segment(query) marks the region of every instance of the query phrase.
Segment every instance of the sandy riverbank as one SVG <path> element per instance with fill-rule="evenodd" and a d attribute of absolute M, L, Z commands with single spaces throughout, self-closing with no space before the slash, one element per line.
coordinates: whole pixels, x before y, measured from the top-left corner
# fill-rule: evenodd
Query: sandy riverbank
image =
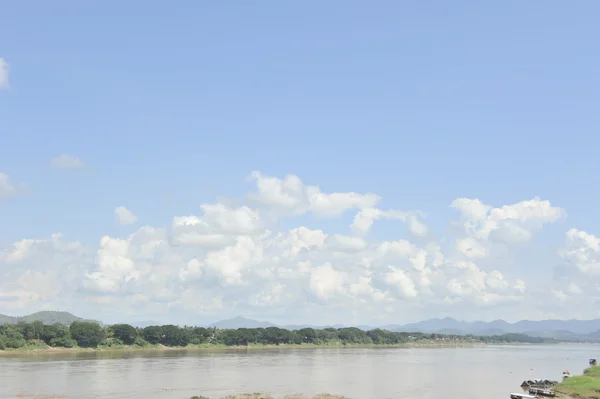
<path fill-rule="evenodd" d="M 440 348 L 463 347 L 478 347 L 487 345 L 482 343 L 462 341 L 444 342 L 432 342 L 426 341 L 389 345 L 361 344 L 351 344 L 333 343 L 320 345 L 306 344 L 293 344 L 271 345 L 254 344 L 246 346 L 202 345 L 191 345 L 184 347 L 169 347 L 161 345 L 147 347 L 131 346 L 108 347 L 92 348 L 69 348 L 47 347 L 27 347 L 16 349 L 12 349 L 0 350 L 0 356 L 4 355 L 68 353 L 103 352 L 136 351 L 134 352 L 153 351 L 213 351 L 236 350 L 253 350 L 276 349 L 316 349 L 321 348 L 325 349 L 344 348 Z"/>
<path fill-rule="evenodd" d="M 308 395 L 286 395 L 281 399 L 349 399 L 343 396 L 326 393 L 323 393 L 312 396 Z M 222 399 L 276 399 L 272 396 L 267 394 L 259 393 L 250 393 L 248 394 L 244 394 L 227 396 Z M 190 399 L 211 399 L 206 397 L 202 396 L 194 396 Z"/>

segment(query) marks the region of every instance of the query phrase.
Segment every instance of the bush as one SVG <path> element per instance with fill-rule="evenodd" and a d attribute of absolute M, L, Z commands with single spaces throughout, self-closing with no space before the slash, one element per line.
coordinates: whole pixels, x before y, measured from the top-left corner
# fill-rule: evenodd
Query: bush
<path fill-rule="evenodd" d="M 31 339 L 29 340 L 28 340 L 26 345 L 28 346 L 35 347 L 39 347 L 43 348 L 47 347 L 47 345 L 43 340 L 37 339 Z"/>
<path fill-rule="evenodd" d="M 145 347 L 150 345 L 145 339 L 139 336 L 137 336 L 134 341 L 133 344 L 141 347 Z"/>
<path fill-rule="evenodd" d="M 58 337 L 50 340 L 50 346 L 55 347 L 72 348 L 76 347 L 76 343 L 73 339 L 66 337 Z"/>
<path fill-rule="evenodd" d="M 6 338 L 4 341 L 4 345 L 6 349 L 16 349 L 21 348 L 26 346 L 27 342 L 22 338 Z"/>
<path fill-rule="evenodd" d="M 108 338 L 104 340 L 98 345 L 105 347 L 112 348 L 116 347 L 120 347 L 124 346 L 124 342 L 117 338 Z"/>

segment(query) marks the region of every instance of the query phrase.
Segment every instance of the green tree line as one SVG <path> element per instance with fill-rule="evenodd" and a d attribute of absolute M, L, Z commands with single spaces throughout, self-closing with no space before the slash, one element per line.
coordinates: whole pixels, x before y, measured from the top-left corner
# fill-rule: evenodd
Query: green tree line
<path fill-rule="evenodd" d="M 118 324 L 103 327 L 93 322 L 74 322 L 68 326 L 60 324 L 46 325 L 39 321 L 29 323 L 10 324 L 0 325 L 0 350 L 26 347 L 105 348 L 128 346 L 146 347 L 150 346 L 185 347 L 191 345 L 213 345 L 230 346 L 303 344 L 308 345 L 327 345 L 332 343 L 346 345 L 357 344 L 380 345 L 392 345 L 428 341 L 450 341 L 492 343 L 506 343 L 513 342 L 540 343 L 553 341 L 547 339 L 528 336 L 524 334 L 508 334 L 492 336 L 433 334 L 413 332 L 395 332 L 379 329 L 365 331 L 354 327 L 317 329 L 309 328 L 290 330 L 276 327 L 260 328 L 244 328 L 224 330 L 200 327 L 167 325 L 136 328 L 127 324 Z"/>

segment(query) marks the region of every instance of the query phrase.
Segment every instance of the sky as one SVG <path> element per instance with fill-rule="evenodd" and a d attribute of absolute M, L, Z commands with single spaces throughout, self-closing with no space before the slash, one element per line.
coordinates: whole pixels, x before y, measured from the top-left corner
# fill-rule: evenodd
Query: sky
<path fill-rule="evenodd" d="M 58 0 L 51 2 L 8 2 L 2 5 L 0 29 L 0 314 L 21 315 L 41 310 L 62 310 L 108 322 L 152 320 L 160 322 L 198 324 L 240 315 L 280 323 L 329 323 L 385 325 L 449 316 L 464 320 L 583 319 L 600 317 L 600 190 L 597 179 L 600 118 L 600 54 L 597 50 L 599 2 L 595 1 L 505 1 L 494 4 L 468 0 L 411 2 L 383 1 L 213 2 L 105 1 Z"/>

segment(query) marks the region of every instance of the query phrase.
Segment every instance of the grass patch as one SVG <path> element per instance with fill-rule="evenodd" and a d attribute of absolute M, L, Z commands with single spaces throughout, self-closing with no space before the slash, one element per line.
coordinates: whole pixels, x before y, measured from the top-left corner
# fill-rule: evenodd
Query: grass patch
<path fill-rule="evenodd" d="M 600 380 L 600 366 L 592 366 L 584 371 L 584 376 L 586 376 L 596 378 Z"/>
<path fill-rule="evenodd" d="M 559 384 L 555 388 L 556 391 L 562 393 L 567 394 L 574 397 L 594 399 L 600 399 L 600 366 L 594 366 L 584 371 L 584 375 L 572 377 L 565 379 Z"/>

